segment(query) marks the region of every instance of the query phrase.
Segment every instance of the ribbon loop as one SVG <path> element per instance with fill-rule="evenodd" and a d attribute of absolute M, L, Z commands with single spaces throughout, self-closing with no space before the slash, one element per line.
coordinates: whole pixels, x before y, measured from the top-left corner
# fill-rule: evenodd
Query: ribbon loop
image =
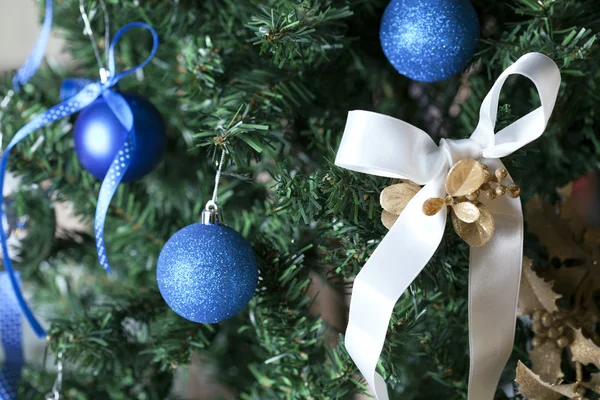
<path fill-rule="evenodd" d="M 110 78 L 107 86 L 113 86 L 122 78 L 146 66 L 156 54 L 158 47 L 159 41 L 157 32 L 148 24 L 141 22 L 133 22 L 122 27 L 115 35 L 110 45 L 108 59 L 108 67 L 110 74 Z M 153 46 L 147 58 L 141 63 L 134 67 L 121 72 L 117 75 L 116 71 L 115 56 L 114 56 L 116 44 L 126 32 L 135 28 L 142 28 L 147 30 L 151 33 L 153 41 Z"/>
<path fill-rule="evenodd" d="M 442 238 L 447 216 L 446 206 L 433 216 L 426 216 L 421 209 L 426 199 L 446 197 L 445 182 L 449 168 L 461 159 L 481 159 L 491 170 L 503 167 L 499 157 L 507 155 L 535 139 L 543 133 L 555 103 L 560 83 L 560 73 L 553 61 L 544 55 L 532 53 L 522 57 L 501 74 L 482 104 L 479 123 L 471 138 L 460 140 L 441 139 L 439 148 L 426 133 L 407 123 L 387 116 L 365 111 L 350 111 L 336 159 L 336 165 L 356 171 L 392 178 L 406 178 L 425 186 L 412 198 L 355 279 L 345 340 L 346 348 L 379 400 L 389 399 L 385 383 L 376 370 L 395 303 L 433 256 Z M 520 278 L 523 242 L 523 222 L 521 204 L 518 199 L 503 197 L 493 202 L 484 201 L 495 218 L 496 229 L 493 237 L 485 246 L 471 249 L 469 293 L 469 333 L 470 351 L 469 400 L 492 400 L 500 375 L 512 349 Z M 501 87 L 511 73 L 523 75 L 534 81 L 543 105 L 494 135 L 494 128 Z"/>
<path fill-rule="evenodd" d="M 561 79 L 559 69 L 551 58 L 539 53 L 530 53 L 523 56 L 501 74 L 482 103 L 479 123 L 471 138 L 479 142 L 484 151 L 484 158 L 499 158 L 504 157 L 540 137 L 545 129 L 554 107 L 560 86 Z M 534 83 L 540 97 L 541 107 L 524 116 L 503 129 L 494 135 L 494 130 L 496 121 L 500 95 L 502 87 L 510 75 L 521 75 L 526 77 Z"/>
<path fill-rule="evenodd" d="M 352 170 L 390 178 L 409 179 L 419 184 L 425 184 L 431 180 L 437 172 L 431 166 L 438 158 L 439 149 L 431 137 L 421 130 L 403 121 L 388 116 L 366 111 L 350 111 L 345 130 L 335 161 L 336 165 Z"/>

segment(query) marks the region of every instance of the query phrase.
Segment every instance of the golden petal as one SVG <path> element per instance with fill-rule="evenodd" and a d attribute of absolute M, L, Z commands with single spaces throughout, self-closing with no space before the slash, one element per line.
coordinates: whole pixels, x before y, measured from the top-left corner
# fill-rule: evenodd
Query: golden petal
<path fill-rule="evenodd" d="M 482 184 L 486 183 L 489 172 L 485 170 L 483 164 L 473 159 L 465 159 L 457 162 L 449 171 L 445 186 L 448 194 L 454 197 L 465 196 L 474 192 L 480 188 Z"/>
<path fill-rule="evenodd" d="M 550 340 L 546 340 L 540 347 L 529 350 L 528 351 L 532 364 L 532 371 L 537 374 L 545 382 L 552 384 L 558 383 L 564 376 L 561 366 L 561 357 L 563 350 Z"/>
<path fill-rule="evenodd" d="M 438 213 L 442 208 L 445 204 L 445 200 L 441 198 L 431 198 L 427 200 L 424 203 L 422 208 L 424 213 L 428 216 L 432 216 Z"/>
<path fill-rule="evenodd" d="M 380 198 L 380 203 L 384 210 L 395 215 L 399 215 L 403 210 L 411 199 L 414 197 L 421 187 L 411 182 L 406 182 L 395 184 L 385 188 L 381 193 Z"/>
<path fill-rule="evenodd" d="M 476 247 L 482 247 L 490 241 L 493 236 L 495 228 L 495 222 L 493 216 L 485 206 L 483 204 L 479 205 L 480 215 L 479 219 L 473 223 L 467 223 L 460 220 L 454 212 L 452 215 L 452 220 L 455 230 L 460 237 L 471 246 Z"/>
<path fill-rule="evenodd" d="M 393 225 L 399 217 L 399 215 L 397 215 L 390 213 L 383 209 L 381 217 L 381 220 L 383 224 L 388 230 L 392 228 Z"/>
<path fill-rule="evenodd" d="M 599 368 L 600 364 L 600 348 L 592 340 L 585 337 L 581 329 L 573 329 L 573 341 L 570 346 L 571 356 L 571 361 L 582 363 L 583 365 L 592 364 Z"/>
<path fill-rule="evenodd" d="M 520 385 L 520 393 L 524 398 L 532 400 L 558 400 L 565 397 L 571 399 L 575 398 L 578 383 L 564 384 L 552 384 L 548 383 L 543 380 L 520 361 L 519 360 L 516 371 L 516 377 L 515 381 Z"/>
<path fill-rule="evenodd" d="M 473 223 L 479 219 L 481 214 L 479 208 L 474 204 L 470 202 L 461 202 L 453 205 L 453 211 L 457 218 L 466 223 Z"/>

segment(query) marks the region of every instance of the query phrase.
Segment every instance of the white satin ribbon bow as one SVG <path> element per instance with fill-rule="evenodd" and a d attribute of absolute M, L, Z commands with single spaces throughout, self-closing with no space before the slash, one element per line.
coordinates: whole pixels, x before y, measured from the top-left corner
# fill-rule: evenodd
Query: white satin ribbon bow
<path fill-rule="evenodd" d="M 446 198 L 444 183 L 449 169 L 456 161 L 467 158 L 480 159 L 492 170 L 504 166 L 498 158 L 506 156 L 541 136 L 552 113 L 561 81 L 559 69 L 551 59 L 539 53 L 530 53 L 523 56 L 502 73 L 482 103 L 479 124 L 469 139 L 457 140 L 442 139 L 439 146 L 423 131 L 401 120 L 368 111 L 350 111 L 335 164 L 347 169 L 385 177 L 407 179 L 424 186 L 409 203 L 355 279 L 345 340 L 346 348 L 379 400 L 388 400 L 386 384 L 376 370 L 395 303 L 432 257 L 441 240 L 446 222 L 447 208 L 433 216 L 426 216 L 421 209 L 425 200 L 435 197 Z M 491 242 L 480 248 L 471 247 L 469 289 L 469 332 L 470 354 L 469 400 L 492 400 L 501 374 L 513 347 L 523 248 L 523 218 L 520 200 L 501 196 L 486 205 L 495 217 L 496 229 Z M 494 135 L 500 91 L 508 76 L 514 74 L 524 75 L 534 83 L 541 100 L 541 107 L 521 118 Z"/>

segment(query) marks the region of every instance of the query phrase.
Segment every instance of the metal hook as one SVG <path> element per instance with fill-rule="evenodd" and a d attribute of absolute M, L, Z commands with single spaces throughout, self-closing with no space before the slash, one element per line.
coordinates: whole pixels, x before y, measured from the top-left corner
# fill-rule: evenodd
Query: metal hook
<path fill-rule="evenodd" d="M 62 351 L 57 354 L 57 376 L 55 381 L 51 392 L 45 395 L 45 400 L 60 400 L 60 392 L 62 387 L 63 373 L 63 367 L 62 358 L 63 354 Z"/>

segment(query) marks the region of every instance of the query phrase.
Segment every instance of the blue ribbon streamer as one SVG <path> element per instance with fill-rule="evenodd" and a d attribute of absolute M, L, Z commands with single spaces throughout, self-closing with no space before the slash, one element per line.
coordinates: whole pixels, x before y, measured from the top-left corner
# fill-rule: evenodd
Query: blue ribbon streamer
<path fill-rule="evenodd" d="M 0 371 L 0 400 L 11 400 L 16 399 L 16 391 L 23 364 L 21 313 L 19 308 L 20 282 L 18 276 L 11 277 L 7 272 L 0 272 L 0 334 L 2 338 L 2 344 L 5 350 L 6 359 L 4 365 Z M 32 50 L 25 61 L 12 79 L 13 89 L 18 92 L 36 73 L 44 57 L 47 43 L 51 32 L 53 16 L 53 0 L 46 0 L 44 21 L 38 38 Z M 8 225 L 5 215 L 4 203 L 0 202 L 2 206 L 2 228 L 3 238 L 8 234 L 3 229 Z M 7 250 L 6 252 L 3 247 L 4 261 L 10 263 Z M 11 284 L 18 289 L 11 290 Z"/>
<path fill-rule="evenodd" d="M 156 32 L 150 25 L 140 22 L 133 22 L 120 29 L 114 37 L 110 45 L 109 52 L 108 67 L 110 76 L 106 83 L 77 80 L 69 80 L 72 85 L 69 89 L 61 90 L 61 94 L 69 97 L 58 104 L 35 117 L 18 131 L 8 145 L 0 159 L 0 205 L 4 200 L 2 193 L 10 151 L 21 141 L 37 130 L 57 120 L 67 117 L 76 113 L 89 105 L 98 98 L 102 96 L 117 118 L 128 132 L 123 144 L 111 165 L 102 183 L 98 198 L 95 219 L 95 231 L 97 252 L 99 261 L 102 266 L 107 272 L 111 272 L 106 253 L 104 241 L 104 225 L 110 202 L 131 161 L 131 156 L 135 148 L 135 133 L 133 123 L 133 115 L 131 109 L 123 96 L 110 89 L 122 78 L 146 66 L 154 56 L 158 47 L 158 36 Z M 148 57 L 141 64 L 117 74 L 114 54 L 117 43 L 126 32 L 135 28 L 142 28 L 148 30 L 153 36 L 153 47 Z M 34 316 L 30 308 L 26 302 L 20 289 L 19 282 L 8 253 L 7 236 L 4 229 L 0 229 L 0 241 L 4 258 L 4 265 L 20 308 L 37 336 L 41 338 L 46 337 L 46 332 Z M 75 92 L 73 88 L 81 89 L 72 96 L 68 96 Z"/>
<path fill-rule="evenodd" d="M 0 371 L 0 400 L 11 400 L 16 399 L 16 393 L 18 382 L 20 378 L 22 367 L 24 363 L 24 357 L 22 347 L 22 337 L 21 310 L 11 284 L 10 276 L 5 272 L 0 272 L 0 299 L 2 299 L 2 307 L 0 307 L 0 328 L 1 340 L 4 351 L 5 359 L 4 363 Z M 17 272 L 15 278 L 20 286 L 20 278 Z"/>
<path fill-rule="evenodd" d="M 45 54 L 46 47 L 51 31 L 53 16 L 53 0 L 46 0 L 45 12 L 45 16 L 38 39 L 27 59 L 19 69 L 14 77 L 12 81 L 14 89 L 19 92 L 21 86 L 26 84 L 32 77 L 38 69 Z"/>

